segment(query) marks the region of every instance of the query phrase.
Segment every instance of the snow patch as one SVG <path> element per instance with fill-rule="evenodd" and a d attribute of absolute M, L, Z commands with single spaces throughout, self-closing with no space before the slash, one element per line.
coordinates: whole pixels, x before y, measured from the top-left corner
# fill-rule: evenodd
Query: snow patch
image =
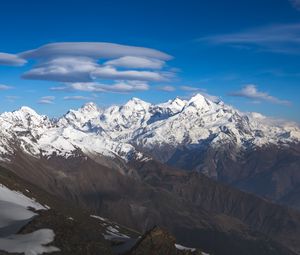
<path fill-rule="evenodd" d="M 30 208 L 37 210 L 46 210 L 48 207 L 42 205 L 33 199 L 26 196 L 20 192 L 12 190 L 1 184 L 0 185 L 0 250 L 13 253 L 25 253 L 25 255 L 36 255 L 44 253 L 59 251 L 58 248 L 51 246 L 43 246 L 54 241 L 54 232 L 49 229 L 41 229 L 28 234 L 16 234 L 21 228 L 33 219 L 37 214 L 29 209 Z"/>
<path fill-rule="evenodd" d="M 175 244 L 176 249 L 183 251 L 189 251 L 194 252 L 197 250 L 195 248 L 191 248 L 183 246 L 179 244 Z"/>
<path fill-rule="evenodd" d="M 34 232 L 28 234 L 20 235 L 12 235 L 5 238 L 0 238 L 0 250 L 12 253 L 23 253 L 26 255 L 35 255 L 60 251 L 60 249 L 56 247 L 52 246 L 44 246 L 54 241 L 54 235 L 55 237 L 53 230 L 49 229 L 41 229 Z"/>
<path fill-rule="evenodd" d="M 96 215 L 90 215 L 90 217 L 98 219 L 102 221 L 108 221 L 104 218 Z"/>
<path fill-rule="evenodd" d="M 21 206 L 25 208 L 31 207 L 35 209 L 36 210 L 43 210 L 48 209 L 37 202 L 32 198 L 30 198 L 26 196 L 20 192 L 12 190 L 1 184 L 0 185 L 0 201 L 4 201 L 7 202 Z"/>
<path fill-rule="evenodd" d="M 101 220 L 102 222 L 101 224 L 104 228 L 105 226 L 105 232 L 103 235 L 106 240 L 118 240 L 129 239 L 130 237 L 120 232 L 120 227 L 117 225 L 110 222 L 106 219 L 96 215 L 90 215 L 90 217 Z"/>

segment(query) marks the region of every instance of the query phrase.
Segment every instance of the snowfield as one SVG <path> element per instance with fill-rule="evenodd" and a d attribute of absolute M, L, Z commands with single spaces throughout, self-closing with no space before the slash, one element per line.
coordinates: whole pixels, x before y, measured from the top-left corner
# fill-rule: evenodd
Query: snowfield
<path fill-rule="evenodd" d="M 38 214 L 30 210 L 30 208 L 37 210 L 46 210 L 48 206 L 43 206 L 34 200 L 17 191 L 11 190 L 5 186 L 0 184 L 0 250 L 8 252 L 23 253 L 26 255 L 34 255 L 58 251 L 58 248 L 51 246 L 43 246 L 53 241 L 55 235 L 53 231 L 49 229 L 41 229 L 28 234 L 16 234 L 19 230 Z"/>

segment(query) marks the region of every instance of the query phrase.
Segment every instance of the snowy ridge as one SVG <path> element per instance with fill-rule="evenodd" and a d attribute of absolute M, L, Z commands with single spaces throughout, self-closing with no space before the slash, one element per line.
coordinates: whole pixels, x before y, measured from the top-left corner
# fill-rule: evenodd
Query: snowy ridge
<path fill-rule="evenodd" d="M 235 143 L 238 147 L 261 146 L 268 144 L 286 144 L 299 142 L 300 138 L 299 127 L 294 124 L 285 123 L 285 125 L 280 125 L 274 122 L 268 121 L 268 118 L 255 115 L 242 113 L 230 106 L 224 104 L 222 101 L 214 102 L 198 93 L 188 101 L 177 98 L 161 104 L 156 105 L 152 105 L 141 100 L 133 99 L 123 106 L 114 106 L 105 110 L 101 116 L 99 125 L 112 137 L 118 141 L 127 142 L 146 148 L 150 148 L 167 145 L 170 146 L 201 146 L 202 141 L 209 141 L 210 145 L 218 146 L 224 143 Z M 133 102 L 137 107 L 127 107 L 133 105 Z"/>
<path fill-rule="evenodd" d="M 114 158 L 118 157 L 126 161 L 133 159 L 144 160 L 148 158 L 134 148 L 136 147 L 148 149 L 166 146 L 175 148 L 179 146 L 194 147 L 201 146 L 204 142 L 214 146 L 221 146 L 225 143 L 230 143 L 241 149 L 272 144 L 281 146 L 300 142 L 300 129 L 295 123 L 277 122 L 257 113 L 242 113 L 232 107 L 225 104 L 221 101 L 217 102 L 213 101 L 198 93 L 187 101 L 178 98 L 159 104 L 154 105 L 134 97 L 123 106 L 112 106 L 106 109 L 100 109 L 95 103 L 89 103 L 76 110 L 71 110 L 58 120 L 51 120 L 47 117 L 38 114 L 32 109 L 25 107 L 13 112 L 7 112 L 0 115 L 0 160 L 9 160 L 9 155 L 13 155 L 17 147 L 18 148 L 35 157 L 48 157 L 55 156 L 72 157 L 79 151 L 86 155 L 95 154 Z"/>
<path fill-rule="evenodd" d="M 84 153 L 92 153 L 110 157 L 116 157 L 118 156 L 127 161 L 129 156 L 134 156 L 135 150 L 133 146 L 129 144 L 114 141 L 97 127 L 97 123 L 92 122 L 99 118 L 101 112 L 95 104 L 89 103 L 77 111 L 71 110 L 65 115 L 57 121 L 51 120 L 47 117 L 38 115 L 35 111 L 27 107 L 23 107 L 18 111 L 3 113 L 0 117 L 0 160 L 9 161 L 9 156 L 13 155 L 16 148 L 20 148 L 24 152 L 36 157 L 41 157 L 62 156 L 67 158 L 75 155 L 78 150 Z"/>

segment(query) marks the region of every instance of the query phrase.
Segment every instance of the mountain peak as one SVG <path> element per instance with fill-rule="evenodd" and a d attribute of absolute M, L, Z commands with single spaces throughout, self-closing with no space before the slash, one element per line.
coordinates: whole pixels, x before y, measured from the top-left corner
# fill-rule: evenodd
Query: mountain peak
<path fill-rule="evenodd" d="M 143 103 L 147 103 L 147 104 L 149 103 L 145 101 L 136 97 L 132 97 L 128 102 Z"/>
<path fill-rule="evenodd" d="M 202 94 L 198 93 L 189 99 L 187 106 L 192 106 L 198 109 L 209 109 L 212 102 L 204 96 Z"/>
<path fill-rule="evenodd" d="M 177 97 L 174 99 L 169 101 L 172 103 L 179 105 L 183 105 L 187 102 L 186 101 L 181 99 L 178 97 Z"/>
<path fill-rule="evenodd" d="M 36 111 L 31 108 L 27 106 L 22 106 L 22 107 L 15 111 L 13 112 L 17 113 L 15 112 L 19 113 L 23 113 L 27 115 L 39 116 L 39 115 Z"/>
<path fill-rule="evenodd" d="M 176 98 L 172 100 L 168 100 L 167 102 L 156 105 L 164 109 L 168 109 L 172 111 L 174 113 L 180 112 L 186 105 L 187 101 L 185 100 L 183 100 L 178 97 L 176 97 Z"/>
<path fill-rule="evenodd" d="M 193 101 L 201 101 L 206 100 L 206 97 L 199 93 L 198 93 L 194 95 L 190 98 L 189 102 L 190 101 L 191 103 L 191 101 L 195 102 Z"/>
<path fill-rule="evenodd" d="M 83 109 L 90 111 L 98 110 L 98 107 L 96 103 L 92 102 L 87 102 L 89 103 L 84 104 L 82 108 Z"/>
<path fill-rule="evenodd" d="M 148 108 L 151 104 L 138 98 L 134 97 L 132 98 L 123 106 L 131 108 L 132 107 L 137 108 L 135 107 L 139 106 L 143 108 Z"/>
<path fill-rule="evenodd" d="M 129 100 L 134 101 L 144 101 L 136 97 L 133 97 Z"/>
<path fill-rule="evenodd" d="M 12 112 L 4 112 L 0 117 L 3 125 L 6 122 L 13 126 L 21 126 L 25 128 L 32 128 L 35 126 L 43 126 L 44 124 L 45 128 L 49 123 L 49 118 L 43 115 L 40 115 L 34 110 L 29 107 L 25 106 L 24 106 L 20 108 L 19 109 Z"/>

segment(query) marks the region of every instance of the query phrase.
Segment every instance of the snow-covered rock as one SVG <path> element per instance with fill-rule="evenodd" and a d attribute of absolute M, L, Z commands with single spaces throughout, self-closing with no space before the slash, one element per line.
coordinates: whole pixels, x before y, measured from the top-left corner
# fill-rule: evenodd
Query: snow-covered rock
<path fill-rule="evenodd" d="M 121 143 L 112 139 L 109 135 L 105 133 L 99 125 L 101 111 L 94 103 L 89 103 L 77 110 L 71 110 L 65 115 L 58 120 L 51 120 L 45 116 L 40 116 L 33 110 L 27 107 L 23 107 L 18 111 L 3 113 L 0 117 L 0 160 L 5 161 L 9 161 L 10 157 L 15 153 L 15 150 L 20 149 L 24 152 L 35 157 L 42 157 L 61 156 L 67 158 L 76 155 L 79 149 L 82 153 L 91 154 L 99 154 L 110 157 L 119 157 L 127 160 L 136 154 L 137 158 L 141 153 L 136 152 L 133 146 L 127 143 Z"/>

